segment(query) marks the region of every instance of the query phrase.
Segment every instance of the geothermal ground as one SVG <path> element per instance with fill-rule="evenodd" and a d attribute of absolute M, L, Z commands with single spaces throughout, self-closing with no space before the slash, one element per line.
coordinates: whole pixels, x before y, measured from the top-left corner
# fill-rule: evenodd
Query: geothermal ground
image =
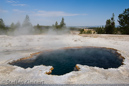
<path fill-rule="evenodd" d="M 66 35 L 33 35 L 15 36 L 11 36 L 1 35 L 0 38 L 0 84 L 19 83 L 30 83 L 35 82 L 35 83 L 54 84 L 129 84 L 129 36 L 127 35 L 100 35 L 96 34 L 92 35 L 72 35 L 68 34 Z M 125 58 L 123 64 L 118 68 L 113 68 L 105 69 L 97 67 L 90 67 L 86 65 L 82 65 L 78 64 L 76 65 L 81 69 L 78 71 L 73 71 L 69 73 L 63 75 L 57 76 L 59 75 L 51 75 L 45 74 L 52 71 L 50 70 L 53 66 L 46 66 L 44 65 L 36 66 L 32 68 L 28 68 L 26 69 L 16 66 L 9 65 L 8 63 L 21 58 L 28 57 L 34 53 L 38 52 L 42 52 L 48 50 L 54 50 L 66 48 L 71 47 L 90 47 L 88 46 L 95 47 L 101 47 L 117 49 L 120 54 Z"/>

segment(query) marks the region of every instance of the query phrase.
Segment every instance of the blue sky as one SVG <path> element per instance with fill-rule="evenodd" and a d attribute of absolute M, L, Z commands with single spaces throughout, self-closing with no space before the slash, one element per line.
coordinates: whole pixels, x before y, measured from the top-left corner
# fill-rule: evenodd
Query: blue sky
<path fill-rule="evenodd" d="M 0 0 L 0 19 L 1 17 L 4 21 L 6 25 L 10 25 L 12 22 L 17 23 L 18 21 L 22 23 L 23 22 L 26 15 L 29 15 L 31 23 L 34 25 L 40 24 L 41 25 L 53 25 L 57 20 L 59 24 L 60 22 L 62 17 L 64 17 L 66 25 L 69 26 L 89 26 L 104 25 L 107 19 L 111 18 L 113 12 L 115 15 L 115 21 L 116 25 L 120 24 L 117 22 L 118 18 L 118 15 L 124 11 L 124 9 L 129 8 L 129 0 Z"/>

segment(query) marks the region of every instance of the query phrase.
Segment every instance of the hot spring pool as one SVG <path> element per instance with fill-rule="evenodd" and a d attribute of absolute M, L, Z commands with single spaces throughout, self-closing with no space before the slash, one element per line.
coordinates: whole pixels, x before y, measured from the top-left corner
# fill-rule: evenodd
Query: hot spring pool
<path fill-rule="evenodd" d="M 55 68 L 53 69 L 51 74 L 54 75 L 62 75 L 68 73 L 72 71 L 75 71 L 75 65 L 78 64 L 85 65 L 89 66 L 102 68 L 106 69 L 111 68 L 117 68 L 122 65 L 123 59 L 120 54 L 118 54 L 116 50 L 112 49 L 102 48 L 97 48 L 90 47 L 86 48 L 76 48 L 66 49 L 62 49 L 50 51 L 46 51 L 39 55 L 33 59 L 32 58 L 30 59 L 14 61 L 15 62 L 13 62 L 9 64 L 19 66 L 25 68 L 31 67 L 29 68 L 31 68 L 35 66 L 40 65 L 52 66 Z"/>

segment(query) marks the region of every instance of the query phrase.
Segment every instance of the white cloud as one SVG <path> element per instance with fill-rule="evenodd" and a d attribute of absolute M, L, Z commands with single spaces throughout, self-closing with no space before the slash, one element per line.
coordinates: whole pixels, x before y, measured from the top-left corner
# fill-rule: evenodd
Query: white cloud
<path fill-rule="evenodd" d="M 26 6 L 26 4 L 17 3 L 20 1 L 12 0 L 7 0 L 7 2 L 11 4 L 13 6 Z"/>
<path fill-rule="evenodd" d="M 19 9 L 13 9 L 13 11 L 19 13 L 23 13 L 27 11 L 17 10 Z"/>
<path fill-rule="evenodd" d="M 0 13 L 7 13 L 9 11 L 5 10 L 0 9 Z"/>
<path fill-rule="evenodd" d="M 14 6 L 26 6 L 26 4 L 11 4 Z"/>
<path fill-rule="evenodd" d="M 37 11 L 39 12 L 35 12 L 34 15 L 35 16 L 50 17 L 54 17 L 63 16 L 76 16 L 81 14 L 78 14 L 66 13 L 62 11 Z"/>
<path fill-rule="evenodd" d="M 11 0 L 7 0 L 8 3 L 17 3 L 17 1 Z"/>

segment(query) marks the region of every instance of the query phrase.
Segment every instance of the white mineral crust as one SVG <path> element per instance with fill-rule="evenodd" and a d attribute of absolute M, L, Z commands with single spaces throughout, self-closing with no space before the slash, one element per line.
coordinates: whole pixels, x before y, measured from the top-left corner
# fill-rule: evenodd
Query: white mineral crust
<path fill-rule="evenodd" d="M 45 84 L 129 84 L 129 35 L 96 35 L 98 34 L 92 35 L 81 35 L 83 36 L 77 35 L 72 35 L 66 34 L 68 35 L 32 35 L 16 36 L 12 36 L 0 35 L 0 84 L 17 83 L 29 83 L 33 82 L 37 83 L 41 82 Z M 14 60 L 21 59 L 19 58 L 27 57 L 31 54 L 37 52 L 45 50 L 56 49 L 60 49 L 66 47 L 77 47 L 79 46 L 84 46 L 101 47 L 112 48 L 117 49 L 120 54 L 125 58 L 124 63 L 124 65 L 123 65 L 118 68 L 112 68 L 106 69 L 95 67 L 91 67 L 84 65 L 77 64 L 78 67 L 80 67 L 80 71 L 73 71 L 69 73 L 63 75 L 57 76 L 59 75 L 48 75 L 45 73 L 51 71 L 52 66 L 39 65 L 32 68 L 28 68 L 26 69 L 16 66 L 9 65 L 8 62 L 12 62 Z"/>

